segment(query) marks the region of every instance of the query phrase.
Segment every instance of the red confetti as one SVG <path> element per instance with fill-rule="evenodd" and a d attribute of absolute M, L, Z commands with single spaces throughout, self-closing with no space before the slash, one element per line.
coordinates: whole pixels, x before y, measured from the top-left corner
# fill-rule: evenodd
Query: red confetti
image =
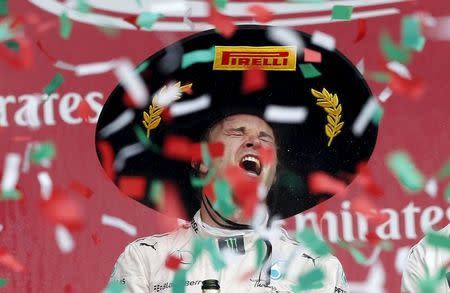
<path fill-rule="evenodd" d="M 221 142 L 215 142 L 211 143 L 207 143 L 208 148 L 208 151 L 212 159 L 213 158 L 214 158 L 223 156 L 224 150 L 224 144 Z M 201 147 L 201 143 L 196 143 L 191 146 L 191 161 L 196 162 L 201 162 L 202 160 Z"/>
<path fill-rule="evenodd" d="M 66 284 L 64 287 L 64 293 L 72 293 L 73 291 L 73 289 L 71 285 L 70 284 Z"/>
<path fill-rule="evenodd" d="M 253 4 L 248 7 L 248 11 L 252 12 L 255 16 L 255 20 L 262 23 L 270 22 L 274 17 L 274 13 L 270 10 L 264 6 L 259 4 Z"/>
<path fill-rule="evenodd" d="M 216 196 L 214 190 L 214 181 L 211 182 L 203 187 L 203 194 L 208 197 L 208 198 L 211 202 L 215 202 L 216 200 Z"/>
<path fill-rule="evenodd" d="M 316 51 L 311 49 L 305 48 L 304 49 L 304 61 L 307 62 L 312 62 L 319 63 L 322 61 L 322 57 L 321 52 Z"/>
<path fill-rule="evenodd" d="M 421 95 L 422 96 L 425 90 L 425 84 L 423 80 L 418 78 L 406 79 L 395 73 L 391 72 L 390 88 L 398 94 L 404 95 L 412 98 L 417 101 Z"/>
<path fill-rule="evenodd" d="M 357 26 L 358 24 L 358 32 L 356 37 L 354 43 L 356 43 L 360 41 L 366 36 L 367 32 L 367 20 L 365 19 L 358 19 Z"/>
<path fill-rule="evenodd" d="M 265 165 L 270 164 L 274 161 L 276 153 L 275 149 L 272 147 L 264 147 L 266 146 L 259 148 L 259 156 L 262 164 Z"/>
<path fill-rule="evenodd" d="M 370 244 L 375 245 L 376 245 L 383 240 L 374 232 L 369 232 L 366 236 L 366 238 Z"/>
<path fill-rule="evenodd" d="M 25 271 L 25 267 L 11 254 L 8 251 L 5 247 L 0 247 L 0 264 L 1 264 L 11 269 L 12 271 L 17 272 L 23 272 Z"/>
<path fill-rule="evenodd" d="M 92 240 L 93 240 L 95 245 L 99 245 L 101 242 L 101 240 L 99 236 L 95 233 L 91 235 Z"/>
<path fill-rule="evenodd" d="M 43 46 L 40 40 L 39 39 L 36 43 L 38 47 L 49 60 L 53 63 L 57 62 L 57 58 L 56 58 L 49 53 L 48 52 Z"/>
<path fill-rule="evenodd" d="M 351 207 L 354 212 L 358 212 L 364 214 L 368 221 L 375 224 L 381 224 L 390 218 L 387 214 L 381 214 L 373 203 L 366 198 L 360 196 L 356 198 L 352 200 L 352 207 Z"/>
<path fill-rule="evenodd" d="M 229 17 L 220 13 L 214 6 L 214 5 L 209 4 L 210 10 L 210 15 L 208 21 L 210 23 L 216 27 L 216 28 L 220 33 L 222 35 L 227 38 L 230 38 L 234 33 L 236 29 L 235 25 Z"/>
<path fill-rule="evenodd" d="M 80 103 L 77 110 L 78 116 L 82 118 L 84 122 L 88 122 L 88 118 L 93 114 L 93 112 L 90 107 L 86 100 L 82 99 Z"/>
<path fill-rule="evenodd" d="M 139 31 L 140 27 L 136 23 L 138 16 L 136 15 L 132 15 L 134 16 L 130 16 L 123 18 L 125 21 L 131 24 L 137 28 Z"/>
<path fill-rule="evenodd" d="M 163 194 L 161 202 L 158 208 L 159 211 L 168 216 L 174 218 L 178 218 L 182 219 L 186 218 L 186 212 L 184 208 L 183 204 L 180 200 L 180 196 L 178 191 L 175 185 L 167 181 L 163 181 Z"/>
<path fill-rule="evenodd" d="M 106 174 L 110 179 L 114 180 L 116 176 L 114 165 L 114 152 L 111 145 L 107 142 L 105 141 L 101 141 L 97 143 L 97 147 L 100 152 L 102 160 L 102 165 L 104 170 Z"/>
<path fill-rule="evenodd" d="M 146 194 L 147 180 L 145 177 L 131 176 L 122 176 L 119 178 L 118 185 L 119 189 L 125 194 L 130 197 L 134 199 L 139 200 L 143 198 Z"/>
<path fill-rule="evenodd" d="M 251 177 L 246 174 L 246 171 L 241 168 L 236 166 L 228 167 L 225 173 L 225 176 L 233 191 L 233 201 L 241 207 L 243 211 L 244 217 L 248 219 L 252 217 L 256 205 L 258 201 L 258 197 L 257 192 L 258 192 L 259 180 L 255 177 Z"/>
<path fill-rule="evenodd" d="M 163 154 L 168 157 L 174 159 L 183 161 L 194 162 L 202 162 L 201 143 L 193 143 L 189 138 L 182 136 L 176 136 L 172 135 L 167 137 L 164 142 L 163 147 Z M 211 157 L 214 158 L 222 156 L 224 151 L 224 146 L 222 142 L 208 143 L 208 150 Z"/>
<path fill-rule="evenodd" d="M 11 50 L 7 47 L 5 43 L 0 43 L 0 59 L 2 59 L 12 66 L 18 69 L 26 69 L 30 68 L 33 64 L 33 58 L 31 44 L 27 39 L 23 38 L 18 38 L 15 40 L 19 45 L 19 51 L 15 52 Z"/>
<path fill-rule="evenodd" d="M 266 86 L 267 78 L 266 71 L 262 70 L 258 68 L 252 68 L 243 72 L 242 91 L 244 94 L 248 94 L 256 91 L 263 90 Z"/>
<path fill-rule="evenodd" d="M 342 192 L 346 189 L 347 185 L 346 183 L 335 178 L 322 171 L 312 172 L 308 177 L 308 186 L 311 193 L 319 194 L 322 193 L 333 194 L 337 194 Z"/>
<path fill-rule="evenodd" d="M 93 192 L 90 188 L 81 183 L 81 182 L 75 180 L 71 182 L 69 187 L 74 191 L 83 195 L 84 197 L 89 198 L 92 196 Z"/>
<path fill-rule="evenodd" d="M 376 184 L 368 167 L 366 163 L 359 163 L 357 167 L 357 171 L 358 175 L 355 181 L 356 182 L 363 187 L 366 192 L 373 196 L 379 196 L 383 195 L 383 190 Z"/>
<path fill-rule="evenodd" d="M 181 259 L 173 255 L 170 255 L 166 258 L 165 265 L 168 269 L 176 271 L 180 267 L 181 261 Z"/>

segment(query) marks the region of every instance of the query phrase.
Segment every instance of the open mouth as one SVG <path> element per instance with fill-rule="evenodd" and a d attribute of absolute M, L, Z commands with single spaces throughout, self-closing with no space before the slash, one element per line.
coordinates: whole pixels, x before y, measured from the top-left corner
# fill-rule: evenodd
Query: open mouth
<path fill-rule="evenodd" d="M 258 157 L 251 155 L 245 155 L 240 161 L 239 166 L 245 170 L 249 173 L 255 175 L 255 176 L 259 176 L 261 172 L 262 168 L 261 163 Z"/>

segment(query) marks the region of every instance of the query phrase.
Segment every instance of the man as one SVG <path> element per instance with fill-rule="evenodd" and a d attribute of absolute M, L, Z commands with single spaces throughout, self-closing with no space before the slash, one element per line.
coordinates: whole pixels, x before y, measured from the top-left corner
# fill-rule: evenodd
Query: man
<path fill-rule="evenodd" d="M 124 167 L 114 173 L 112 179 L 124 193 L 146 205 L 167 212 L 171 207 L 178 217 L 191 219 L 191 223 L 180 228 L 174 232 L 142 238 L 128 245 L 116 263 L 111 280 L 124 284 L 126 292 L 168 292 L 180 285 L 188 292 L 200 292 L 201 281 L 208 279 L 218 279 L 222 292 L 293 292 L 300 290 L 315 292 L 346 292 L 347 288 L 344 272 L 338 258 L 326 253 L 314 253 L 315 248 L 291 240 L 275 220 L 289 217 L 314 206 L 334 194 L 312 194 L 305 183 L 310 172 L 320 171 L 335 175 L 354 171 L 357 164 L 369 158 L 375 143 L 377 126 L 370 123 L 362 134 L 355 136 L 345 124 L 352 125 L 371 94 L 365 82 L 354 66 L 339 53 L 326 50 L 311 44 L 309 35 L 296 32 L 308 48 L 322 52 L 323 64 L 317 65 L 323 75 L 311 80 L 305 79 L 299 69 L 302 59 L 294 46 L 281 46 L 268 38 L 268 27 L 241 26 L 229 40 L 212 31 L 203 32 L 187 38 L 149 58 L 149 67 L 142 75 L 153 95 L 148 111 L 134 110 L 138 119 L 109 136 L 102 135 L 102 130 L 114 122 L 119 113 L 131 110 L 122 98 L 124 91 L 119 85 L 104 106 L 97 128 L 97 145 L 107 142 L 116 153 L 129 146 L 140 145 L 136 125 L 145 125 L 149 139 L 143 152 L 129 157 Z M 147 178 L 150 192 L 137 193 L 123 184 L 123 177 Z M 166 52 L 172 52 L 174 47 L 181 48 L 180 68 L 173 72 L 164 70 Z M 249 90 L 245 75 L 255 69 L 265 73 L 266 86 Z M 211 50 L 213 45 L 215 58 L 194 63 L 182 59 Z M 175 187 L 176 191 L 154 195 L 155 181 Z M 180 109 L 192 109 L 206 99 L 208 106 L 180 114 Z M 99 147 L 100 160 L 105 169 L 110 170 L 103 154 Z M 185 207 L 183 212 L 173 208 L 181 201 Z M 162 120 L 157 116 L 165 110 L 168 115 Z M 162 100 L 173 101 L 169 107 Z"/>
<path fill-rule="evenodd" d="M 438 280 L 434 288 L 434 292 L 450 292 L 450 250 L 430 245 L 424 237 L 414 246 L 410 250 L 402 277 L 401 291 L 410 293 L 421 291 L 421 282 L 430 279 L 434 279 Z M 437 233 L 450 238 L 450 223 L 444 228 Z"/>

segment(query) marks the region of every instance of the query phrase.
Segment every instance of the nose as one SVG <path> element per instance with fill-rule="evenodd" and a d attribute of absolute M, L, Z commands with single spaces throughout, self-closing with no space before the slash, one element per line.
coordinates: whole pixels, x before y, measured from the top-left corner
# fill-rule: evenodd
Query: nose
<path fill-rule="evenodd" d="M 245 146 L 248 148 L 257 148 L 261 146 L 261 142 L 259 138 L 256 136 L 249 136 L 246 140 L 245 142 Z"/>

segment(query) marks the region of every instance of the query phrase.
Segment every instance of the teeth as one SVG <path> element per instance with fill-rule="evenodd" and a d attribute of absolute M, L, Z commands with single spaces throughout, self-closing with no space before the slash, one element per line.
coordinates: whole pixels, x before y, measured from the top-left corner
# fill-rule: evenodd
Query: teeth
<path fill-rule="evenodd" d="M 259 167 L 260 165 L 260 161 L 256 158 L 252 156 L 246 156 L 242 159 L 242 163 L 244 161 L 250 161 L 255 162 L 258 166 Z"/>

